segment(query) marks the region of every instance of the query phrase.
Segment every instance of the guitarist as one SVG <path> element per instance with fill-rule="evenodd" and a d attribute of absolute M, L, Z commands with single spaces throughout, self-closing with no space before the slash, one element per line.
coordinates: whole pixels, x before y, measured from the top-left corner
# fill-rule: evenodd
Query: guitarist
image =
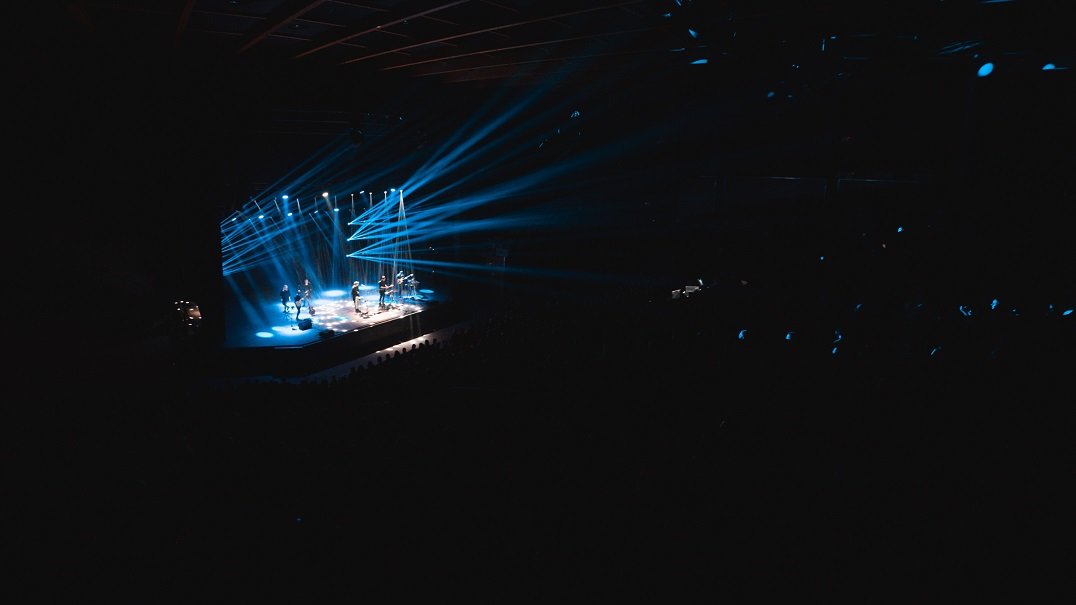
<path fill-rule="evenodd" d="M 379 296 L 379 310 L 384 309 L 386 296 L 386 295 L 393 290 L 387 281 L 386 276 L 382 275 L 379 280 L 378 286 Z"/>
<path fill-rule="evenodd" d="M 305 300 L 310 314 L 313 315 L 316 313 L 312 303 L 312 285 L 309 278 L 305 278 L 303 285 L 303 299 Z"/>
<path fill-rule="evenodd" d="M 296 288 L 296 292 L 294 296 L 294 302 L 296 310 L 296 315 L 295 320 L 298 321 L 303 304 L 303 296 L 301 286 Z"/>
<path fill-rule="evenodd" d="M 405 276 L 402 270 L 396 274 L 396 288 L 399 297 L 398 302 L 403 302 L 401 300 L 404 296 L 404 290 L 405 282 L 413 277 L 414 274 L 412 274 Z"/>

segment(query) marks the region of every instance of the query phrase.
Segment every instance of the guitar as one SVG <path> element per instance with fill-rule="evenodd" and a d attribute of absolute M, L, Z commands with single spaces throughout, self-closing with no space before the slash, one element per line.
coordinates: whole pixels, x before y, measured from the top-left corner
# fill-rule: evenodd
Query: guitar
<path fill-rule="evenodd" d="M 402 285 L 405 281 L 414 277 L 414 276 L 413 272 L 412 274 L 398 278 L 397 279 L 397 284 L 401 284 Z"/>

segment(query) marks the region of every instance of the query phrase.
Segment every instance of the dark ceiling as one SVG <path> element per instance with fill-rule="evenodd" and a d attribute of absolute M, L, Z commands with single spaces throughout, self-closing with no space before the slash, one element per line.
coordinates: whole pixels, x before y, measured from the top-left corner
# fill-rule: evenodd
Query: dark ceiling
<path fill-rule="evenodd" d="M 173 149 L 190 150 L 199 141 L 211 149 L 185 155 L 204 157 L 213 170 L 228 173 L 235 196 L 243 200 L 330 137 L 350 133 L 361 143 L 396 135 L 402 117 L 411 125 L 409 146 L 451 135 L 477 105 L 496 95 L 511 95 L 553 131 L 568 113 L 582 108 L 593 132 L 602 132 L 594 117 L 603 116 L 605 133 L 650 129 L 655 151 L 701 148 L 703 173 L 749 156 L 783 160 L 781 151 L 809 140 L 872 142 L 904 158 L 913 139 L 921 149 L 951 151 L 953 135 L 966 134 L 967 87 L 984 61 L 997 64 L 991 79 L 1030 96 L 1053 92 L 1031 81 L 1050 62 L 1059 81 L 1073 62 L 1070 31 L 1059 12 L 1063 2 L 917 0 L 908 2 L 639 0 L 588 2 L 557 0 L 463 0 L 432 2 L 405 0 L 71 0 L 61 3 L 49 35 L 34 35 L 29 52 L 53 63 L 28 74 L 39 86 L 28 100 L 50 129 L 93 142 L 97 156 L 112 142 L 118 154 L 145 144 L 151 132 Z M 1004 111 L 1035 113 L 1037 100 L 1014 103 L 997 96 L 998 118 L 1014 122 Z M 821 155 L 810 149 L 800 156 L 814 160 Z M 922 144 L 925 136 L 935 136 L 937 145 Z M 182 168 L 205 173 L 205 165 Z"/>
<path fill-rule="evenodd" d="M 800 1 L 756 1 L 640 0 L 589 2 L 554 0 L 464 0 L 428 2 L 405 0 L 191 0 L 183 1 L 83 0 L 66 2 L 69 16 L 85 34 L 100 43 L 116 42 L 134 55 L 161 48 L 210 57 L 217 61 L 247 61 L 270 67 L 307 69 L 340 68 L 358 78 L 415 79 L 444 84 L 470 82 L 536 82 L 570 67 L 597 71 L 638 65 L 639 57 L 664 54 L 666 67 L 697 58 L 728 62 L 787 56 L 806 62 L 824 52 L 853 62 L 883 58 L 926 59 L 970 53 L 1035 59 L 1051 55 L 1055 61 L 1068 36 L 1059 13 L 1063 2 L 913 0 L 904 2 Z"/>
<path fill-rule="evenodd" d="M 559 0 L 464 0 L 429 2 L 406 0 L 195 0 L 163 2 L 151 0 L 83 0 L 64 3 L 73 33 L 96 44 L 114 46 L 121 60 L 151 60 L 150 69 L 171 70 L 170 59 L 196 57 L 217 64 L 234 64 L 289 76 L 305 73 L 337 78 L 325 87 L 358 85 L 370 88 L 405 82 L 431 84 L 541 84 L 553 79 L 577 81 L 614 71 L 627 78 L 649 73 L 677 74 L 690 62 L 706 59 L 712 71 L 749 70 L 763 77 L 782 78 L 791 68 L 818 78 L 868 69 L 867 64 L 898 62 L 910 70 L 924 62 L 976 55 L 1014 63 L 1071 60 L 1069 30 L 1057 13 L 1063 2 L 1034 2 L 914 0 L 904 2 L 639 0 L 582 2 Z"/>
<path fill-rule="evenodd" d="M 634 108 L 631 117 L 684 111 L 686 101 L 709 106 L 749 95 L 826 103 L 835 86 L 872 88 L 874 80 L 906 81 L 910 78 L 962 79 L 987 60 L 998 63 L 998 79 L 1017 71 L 1035 71 L 1048 61 L 1065 68 L 1073 61 L 1069 29 L 1057 13 L 1063 2 L 1030 2 L 917 0 L 902 2 L 747 0 L 640 0 L 585 2 L 558 0 L 457 0 L 453 1 L 359 0 L 68 0 L 54 32 L 35 39 L 46 54 L 81 73 L 83 88 L 108 86 L 145 88 L 149 82 L 180 111 L 206 103 L 207 97 L 226 98 L 251 130 L 289 134 L 335 134 L 361 123 L 367 136 L 376 136 L 386 121 L 401 115 L 459 108 L 499 90 L 539 91 L 548 96 L 595 95 L 597 90 L 610 99 L 607 110 Z"/>
<path fill-rule="evenodd" d="M 353 1 L 347 0 L 311 1 L 193 0 L 182 2 L 87 1 L 68 3 L 69 14 L 83 32 L 102 43 L 117 42 L 133 54 L 165 49 L 174 54 L 206 57 L 219 62 L 262 66 L 282 74 L 314 70 L 368 83 L 413 80 L 442 84 L 469 82 L 536 81 L 572 67 L 597 70 L 650 54 L 668 54 L 671 48 L 690 46 L 687 31 L 674 32 L 672 11 L 689 12 L 673 3 L 648 0 L 608 1 L 590 3 L 528 0 L 425 2 L 387 0 Z"/>

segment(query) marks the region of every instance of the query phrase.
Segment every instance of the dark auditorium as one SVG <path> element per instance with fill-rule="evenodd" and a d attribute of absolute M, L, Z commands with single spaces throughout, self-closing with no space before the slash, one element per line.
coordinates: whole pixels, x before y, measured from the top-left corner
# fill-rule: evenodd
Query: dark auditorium
<path fill-rule="evenodd" d="M 568 0 L 68 0 L 41 4 L 24 28 L 29 40 L 10 56 L 28 76 L 12 80 L 15 128 L 27 130 L 37 232 L 9 233 L 63 286 L 34 300 L 34 363 L 11 371 L 9 408 L 29 418 L 10 457 L 20 536 L 13 571 L 37 602 L 321 602 L 492 599 L 505 603 L 636 598 L 644 600 L 924 602 L 986 599 L 1059 601 L 1070 576 L 1057 552 L 1071 552 L 1070 461 L 1076 328 L 1071 206 L 1076 197 L 1076 46 L 1061 3 L 1020 0 L 870 1 Z"/>

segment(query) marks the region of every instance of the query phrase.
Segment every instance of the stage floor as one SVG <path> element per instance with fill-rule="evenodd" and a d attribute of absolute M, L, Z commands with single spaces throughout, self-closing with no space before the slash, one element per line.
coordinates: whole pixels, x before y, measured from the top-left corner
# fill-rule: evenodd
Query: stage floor
<path fill-rule="evenodd" d="M 388 298 L 385 308 L 379 308 L 375 286 L 362 286 L 358 311 L 350 297 L 350 289 L 328 289 L 313 299 L 314 314 L 305 303 L 297 315 L 294 303 L 289 303 L 286 311 L 280 302 L 260 302 L 252 309 L 250 304 L 238 305 L 229 311 L 224 341 L 224 348 L 297 347 L 321 341 L 328 337 L 372 328 L 420 313 L 448 301 L 443 293 L 429 289 L 417 290 L 414 295 L 395 300 Z"/>
<path fill-rule="evenodd" d="M 416 291 L 414 296 L 403 297 L 397 301 L 389 300 L 384 308 L 379 308 L 376 290 L 365 289 L 358 311 L 350 297 L 350 287 L 346 289 L 328 289 L 313 299 L 314 315 L 304 304 L 297 317 L 294 304 L 286 310 L 279 302 L 261 302 L 254 308 L 248 303 L 241 309 L 232 309 L 217 369 L 222 376 L 241 377 L 275 377 L 279 378 L 307 376 L 414 339 L 459 321 L 459 311 L 445 292 L 426 289 Z"/>

